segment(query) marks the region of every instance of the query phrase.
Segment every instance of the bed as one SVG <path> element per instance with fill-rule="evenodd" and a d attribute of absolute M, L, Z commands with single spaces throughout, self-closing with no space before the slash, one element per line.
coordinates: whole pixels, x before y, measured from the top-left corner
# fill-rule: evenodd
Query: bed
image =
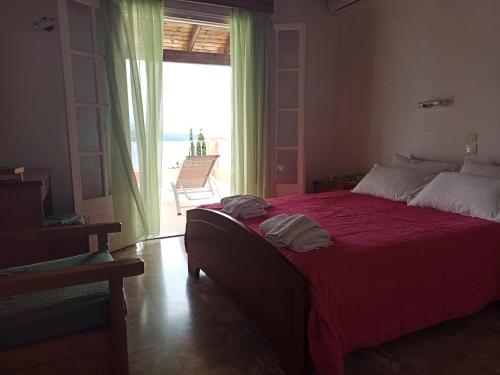
<path fill-rule="evenodd" d="M 361 348 L 372 347 L 443 321 L 472 314 L 491 302 L 500 299 L 500 224 L 430 209 L 410 207 L 403 203 L 343 191 L 319 194 L 294 196 L 271 199 L 267 217 L 256 218 L 241 222 L 219 211 L 220 206 L 214 205 L 187 211 L 186 240 L 189 273 L 198 277 L 200 269 L 234 297 L 260 325 L 274 344 L 287 375 L 303 374 L 310 354 L 319 375 L 339 375 L 343 373 L 343 355 Z M 264 219 L 283 213 L 290 214 L 301 213 L 311 216 L 332 234 L 333 244 L 330 248 L 298 253 L 271 245 L 260 235 L 258 226 Z"/>

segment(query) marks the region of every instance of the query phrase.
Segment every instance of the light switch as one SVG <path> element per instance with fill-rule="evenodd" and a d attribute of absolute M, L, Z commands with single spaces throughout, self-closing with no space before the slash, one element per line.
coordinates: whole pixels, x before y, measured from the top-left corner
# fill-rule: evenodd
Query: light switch
<path fill-rule="evenodd" d="M 477 153 L 477 144 L 475 143 L 471 144 L 466 144 L 465 147 L 465 154 L 468 155 L 476 155 Z"/>
<path fill-rule="evenodd" d="M 469 133 L 466 138 L 466 141 L 468 144 L 477 143 L 478 139 L 478 134 L 474 132 L 470 133 Z"/>

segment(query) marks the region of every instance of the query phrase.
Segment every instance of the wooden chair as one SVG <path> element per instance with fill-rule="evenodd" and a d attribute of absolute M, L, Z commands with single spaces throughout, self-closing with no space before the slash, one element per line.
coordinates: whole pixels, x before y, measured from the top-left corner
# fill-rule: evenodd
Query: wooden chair
<path fill-rule="evenodd" d="M 183 194 L 188 200 L 204 199 L 206 197 L 200 198 L 195 198 L 194 194 L 210 192 L 214 197 L 216 192 L 218 193 L 217 187 L 211 175 L 212 170 L 219 155 L 208 155 L 206 156 L 188 156 L 182 164 L 176 182 L 171 182 L 171 186 L 174 196 L 178 215 L 181 215 L 181 207 L 179 199 L 179 195 Z"/>
<path fill-rule="evenodd" d="M 108 233 L 118 232 L 122 229 L 120 223 L 108 223 L 65 227 L 34 229 L 0 233 L 0 244 L 7 239 L 24 238 L 28 236 L 44 241 L 56 238 L 66 238 L 78 235 L 97 235 L 99 251 L 68 258 L 8 269 L 0 269 L 0 312 L 1 316 L 0 325 L 4 332 L 0 332 L 0 374 L 128 374 L 128 359 L 126 325 L 125 319 L 126 311 L 123 289 L 123 278 L 142 274 L 145 268 L 141 259 L 113 260 L 108 252 Z M 65 326 L 65 322 L 71 322 L 71 314 L 77 314 L 82 291 L 91 291 L 100 287 L 100 304 L 103 314 L 95 314 L 105 323 L 83 329 L 76 329 L 76 325 Z M 54 332 L 75 329 L 77 331 L 51 337 L 40 337 L 39 329 L 51 328 L 38 323 L 53 319 L 48 311 L 53 307 L 49 302 L 57 293 L 76 297 L 74 301 L 70 298 L 65 299 L 55 308 L 58 312 L 68 306 L 73 306 L 67 318 L 59 318 L 53 326 Z M 20 324 L 25 321 L 36 321 L 13 331 L 24 339 L 31 334 L 38 335 L 37 339 L 31 342 L 18 342 L 11 346 L 5 342 L 10 325 Z M 92 311 L 94 299 L 84 294 L 86 311 Z M 36 301 L 40 306 L 33 310 L 26 310 L 26 306 L 31 306 L 29 301 Z M 8 309 L 14 309 L 15 313 L 10 322 L 5 317 Z M 64 266 L 64 261 L 74 266 Z"/>

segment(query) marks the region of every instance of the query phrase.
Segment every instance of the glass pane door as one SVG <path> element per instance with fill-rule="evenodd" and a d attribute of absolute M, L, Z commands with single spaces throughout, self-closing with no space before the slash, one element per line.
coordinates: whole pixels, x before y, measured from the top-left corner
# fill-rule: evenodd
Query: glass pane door
<path fill-rule="evenodd" d="M 275 146 L 274 144 L 276 167 L 275 172 L 276 194 L 279 196 L 283 195 L 303 193 L 305 189 L 304 156 L 304 99 L 303 95 L 305 71 L 305 24 L 292 24 L 290 25 L 275 25 L 275 59 L 276 63 L 275 72 Z"/>
<path fill-rule="evenodd" d="M 76 210 L 85 215 L 88 221 L 93 223 L 112 220 L 112 205 L 108 190 L 106 125 L 109 108 L 105 74 L 104 21 L 99 1 L 93 0 L 59 0 L 60 7 L 65 8 L 59 12 L 68 16 L 62 23 L 61 31 L 63 42 L 63 48 L 68 117 L 68 123 L 72 161 L 73 184 Z"/>

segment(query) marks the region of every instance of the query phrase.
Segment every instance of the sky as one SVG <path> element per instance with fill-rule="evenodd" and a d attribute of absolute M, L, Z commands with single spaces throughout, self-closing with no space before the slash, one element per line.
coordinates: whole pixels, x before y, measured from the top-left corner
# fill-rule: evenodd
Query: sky
<path fill-rule="evenodd" d="M 231 66 L 224 66 L 178 63 L 164 62 L 163 71 L 163 141 L 188 141 L 190 127 L 192 128 L 195 142 L 200 129 L 203 129 L 203 134 L 207 140 L 213 137 L 225 138 L 218 141 L 221 157 L 219 164 L 227 164 L 230 160 L 231 112 Z M 162 164 L 166 167 L 172 167 L 183 160 L 189 151 L 189 142 L 173 142 L 164 148 Z M 137 150 L 137 145 L 132 142 L 132 158 L 134 169 L 139 170 Z M 129 106 L 131 110 L 130 119 L 133 119 L 133 110 L 129 86 Z M 133 141 L 135 137 L 135 126 L 131 122 L 131 132 Z M 142 64 L 140 74 L 145 74 Z"/>
<path fill-rule="evenodd" d="M 231 66 L 222 66 L 179 63 L 165 62 L 163 72 L 163 112 L 164 134 L 168 135 L 189 134 L 189 129 L 192 128 L 195 139 L 201 127 L 206 138 L 223 136 L 229 138 L 231 130 Z"/>

